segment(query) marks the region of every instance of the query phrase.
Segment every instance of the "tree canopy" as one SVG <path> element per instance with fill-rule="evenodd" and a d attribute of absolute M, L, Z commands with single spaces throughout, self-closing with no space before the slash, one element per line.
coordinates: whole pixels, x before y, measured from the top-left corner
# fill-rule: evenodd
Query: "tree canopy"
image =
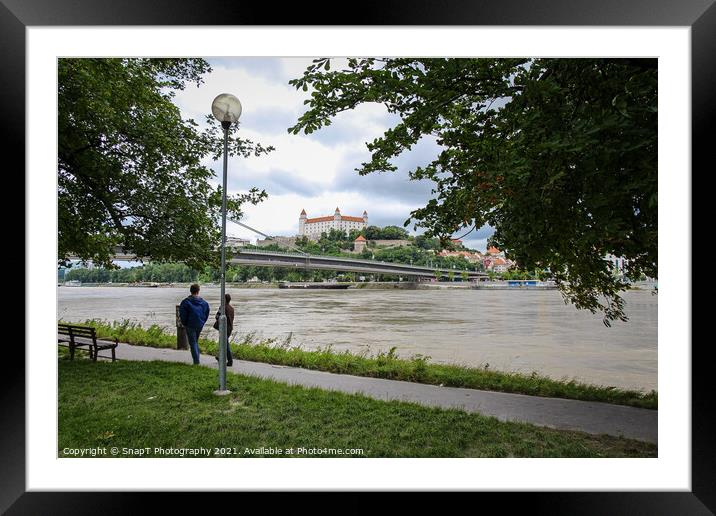
<path fill-rule="evenodd" d="M 361 230 L 361 234 L 368 240 L 401 240 L 408 239 L 409 236 L 407 231 L 403 228 L 391 225 L 383 227 L 376 226 L 369 226 Z"/>
<path fill-rule="evenodd" d="M 223 150 L 223 131 L 210 115 L 206 117 L 207 127 L 202 130 L 194 119 L 183 120 L 179 109 L 172 101 L 176 91 L 184 89 L 188 84 L 201 85 L 203 75 L 212 69 L 203 59 L 110 59 L 62 58 L 58 62 L 58 260 L 65 265 L 71 255 L 109 267 L 116 246 L 154 261 L 183 261 L 196 268 L 216 258 L 215 248 L 220 241 L 221 190 L 208 182 L 215 174 L 205 163 L 219 158 Z M 259 203 L 267 194 L 254 188 L 246 194 L 228 196 L 229 216 L 240 219 L 242 203 Z M 261 155 L 274 149 L 230 135 L 230 155 Z"/>
<path fill-rule="evenodd" d="M 372 157 L 356 169 L 360 174 L 397 170 L 393 160 L 425 137 L 434 138 L 439 148 L 433 161 L 409 171 L 411 179 L 429 179 L 435 182 L 434 197 L 427 205 L 412 212 L 405 223 L 426 228 L 427 237 L 436 236 L 446 245 L 454 232 L 488 224 L 496 230 L 491 241 L 526 270 L 548 269 L 561 287 L 565 299 L 580 308 L 603 312 L 605 324 L 626 317 L 620 292 L 627 288 L 626 280 L 614 276 L 604 256 L 611 254 L 626 258 L 626 279 L 636 280 L 643 274 L 657 278 L 657 72 L 655 59 L 629 59 L 427 58 L 349 59 L 345 68 L 332 71 L 330 58 L 315 59 L 302 76 L 289 82 L 298 89 L 311 90 L 306 111 L 288 132 L 308 134 L 330 124 L 332 118 L 363 103 L 381 103 L 400 121 L 367 145 Z"/>

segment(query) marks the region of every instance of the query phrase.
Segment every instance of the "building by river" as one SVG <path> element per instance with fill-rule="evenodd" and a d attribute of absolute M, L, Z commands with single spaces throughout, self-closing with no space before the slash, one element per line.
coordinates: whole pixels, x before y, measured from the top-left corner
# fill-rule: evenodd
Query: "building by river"
<path fill-rule="evenodd" d="M 299 219 L 299 236 L 306 236 L 310 239 L 314 240 L 318 240 L 323 232 L 328 233 L 333 229 L 345 232 L 364 229 L 368 226 L 368 215 L 366 210 L 361 217 L 342 215 L 337 206 L 333 216 L 324 216 L 313 218 L 308 218 L 305 209 L 301 211 Z"/>

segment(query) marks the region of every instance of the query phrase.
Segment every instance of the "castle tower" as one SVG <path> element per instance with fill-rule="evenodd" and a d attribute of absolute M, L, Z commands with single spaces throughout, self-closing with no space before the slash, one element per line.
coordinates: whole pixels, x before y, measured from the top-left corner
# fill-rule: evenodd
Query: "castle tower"
<path fill-rule="evenodd" d="M 335 212 L 333 212 L 333 227 L 336 229 L 340 229 L 341 225 L 341 210 L 339 210 L 337 206 Z"/>
<path fill-rule="evenodd" d="M 364 210 L 363 215 L 363 220 L 367 227 L 368 223 L 368 216 L 367 211 Z"/>
<path fill-rule="evenodd" d="M 305 209 L 302 209 L 299 219 L 299 235 L 305 235 L 305 226 L 307 218 L 307 215 Z"/>
<path fill-rule="evenodd" d="M 360 253 L 365 249 L 367 242 L 365 238 L 361 235 L 359 235 L 354 241 L 354 252 L 356 253 Z"/>

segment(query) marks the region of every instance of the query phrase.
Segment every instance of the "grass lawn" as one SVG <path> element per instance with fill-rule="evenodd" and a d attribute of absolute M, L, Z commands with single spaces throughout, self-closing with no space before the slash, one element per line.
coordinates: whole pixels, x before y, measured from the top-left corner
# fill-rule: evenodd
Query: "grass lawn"
<path fill-rule="evenodd" d="M 229 373 L 226 382 L 232 394 L 220 397 L 212 394 L 217 382 L 216 371 L 210 368 L 163 362 L 92 362 L 82 359 L 71 361 L 60 358 L 59 363 L 59 456 L 71 456 L 62 452 L 66 448 L 112 447 L 134 449 L 151 448 L 145 456 L 160 456 L 153 448 L 209 448 L 219 447 L 232 449 L 225 456 L 274 456 L 268 448 L 361 450 L 350 455 L 361 457 L 657 457 L 657 445 L 620 438 L 546 429 L 527 424 L 500 422 L 496 419 L 454 410 L 444 410 L 400 402 L 385 402 L 364 397 L 295 386 Z"/>
<path fill-rule="evenodd" d="M 417 355 L 409 359 L 399 357 L 392 351 L 373 355 L 336 352 L 330 349 L 306 350 L 288 340 L 281 343 L 271 340 L 256 343 L 252 335 L 244 336 L 244 341 L 230 344 L 235 359 L 305 368 L 338 373 L 449 386 L 591 401 L 598 401 L 654 409 L 658 408 L 658 394 L 654 391 L 647 393 L 604 386 L 589 385 L 572 380 L 557 380 L 534 373 L 530 374 L 511 373 L 492 370 L 487 367 L 471 367 L 431 363 L 428 357 Z M 120 342 L 146 346 L 176 348 L 176 336 L 155 325 L 145 329 L 129 321 L 110 323 L 89 319 L 85 324 L 94 326 L 100 338 L 118 338 Z M 216 355 L 217 345 L 216 341 L 201 339 L 199 343 L 202 353 Z"/>

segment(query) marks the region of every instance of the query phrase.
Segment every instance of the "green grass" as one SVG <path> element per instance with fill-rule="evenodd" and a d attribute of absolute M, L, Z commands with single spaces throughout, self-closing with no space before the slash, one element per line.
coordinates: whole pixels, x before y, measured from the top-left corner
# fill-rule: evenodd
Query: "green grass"
<path fill-rule="evenodd" d="M 227 377 L 228 396 L 216 396 L 211 393 L 216 387 L 216 371 L 209 368 L 164 362 L 96 362 L 59 359 L 59 456 L 70 456 L 66 448 L 99 448 L 110 449 L 150 449 L 146 456 L 161 456 L 153 448 L 237 448 L 222 456 L 238 457 L 247 456 L 246 449 L 275 448 L 318 448 L 363 450 L 350 455 L 357 457 L 657 457 L 657 445 L 620 438 L 554 430 L 519 423 L 503 423 L 494 418 L 453 410 L 445 410 L 401 402 L 384 402 L 361 396 L 287 385 L 271 381 L 229 373 Z M 119 457 L 136 456 L 120 453 Z M 273 456 L 267 452 L 257 456 Z"/>
<path fill-rule="evenodd" d="M 235 359 L 298 367 L 337 373 L 440 385 L 590 401 L 597 401 L 653 409 L 658 408 L 658 396 L 656 391 L 644 392 L 587 384 L 568 379 L 556 380 L 536 373 L 526 374 L 491 370 L 487 365 L 481 368 L 431 363 L 428 356 L 416 355 L 408 359 L 397 357 L 394 348 L 387 352 L 373 355 L 333 351 L 330 347 L 314 350 L 306 350 L 290 342 L 290 337 L 281 343 L 272 338 L 262 342 L 255 342 L 255 335 L 249 334 L 240 342 L 231 344 L 232 353 Z M 155 324 L 147 329 L 128 321 L 109 323 L 96 320 L 89 320 L 84 323 L 94 326 L 102 338 L 118 338 L 120 342 L 143 346 L 176 348 L 176 336 L 168 333 Z M 215 355 L 217 348 L 216 341 L 201 339 L 199 343 L 202 352 Z"/>

